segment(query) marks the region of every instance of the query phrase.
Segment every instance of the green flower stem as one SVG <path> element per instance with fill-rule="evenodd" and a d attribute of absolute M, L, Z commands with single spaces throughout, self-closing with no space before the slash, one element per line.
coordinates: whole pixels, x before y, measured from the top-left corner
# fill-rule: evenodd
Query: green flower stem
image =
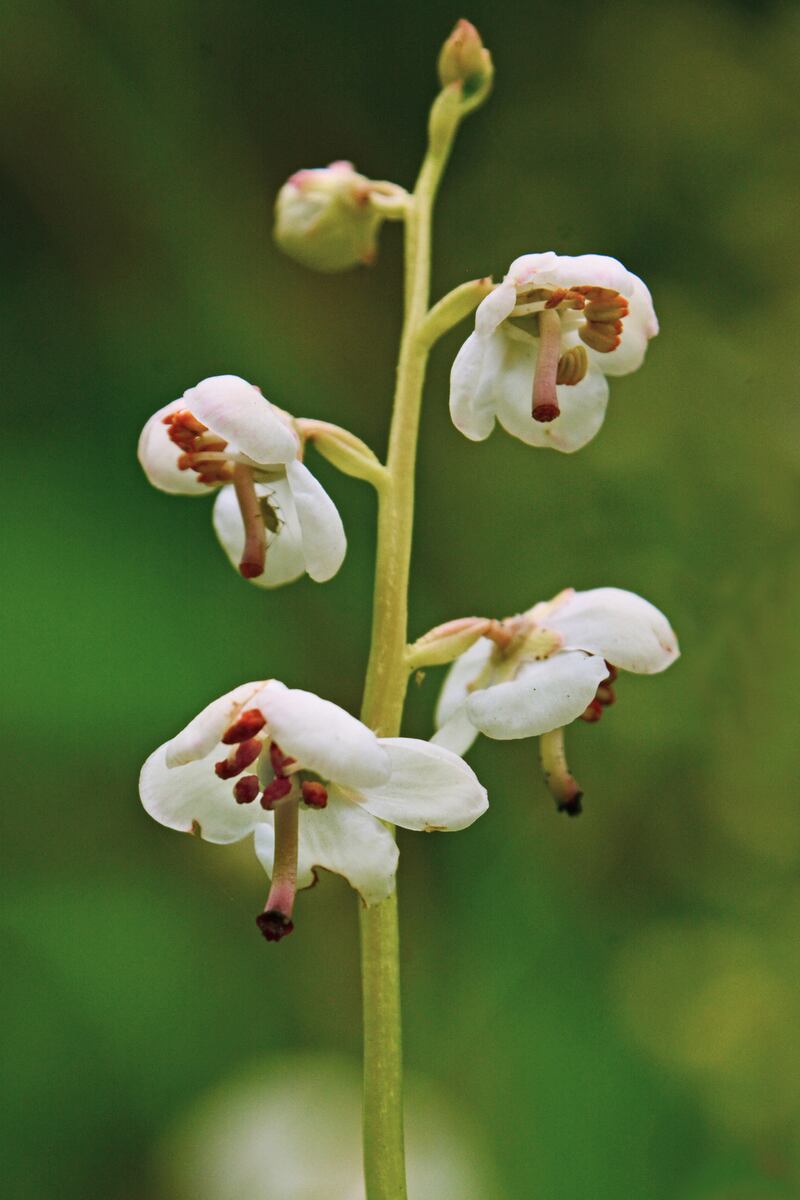
<path fill-rule="evenodd" d="M 418 335 L 426 318 L 429 304 L 431 219 L 435 196 L 462 113 L 459 89 L 447 88 L 437 97 L 432 110 L 428 151 L 406 213 L 405 282 L 404 319 L 384 485 L 379 492 L 378 537 L 371 646 L 361 718 L 382 737 L 399 734 L 408 678 L 406 659 L 408 589 L 413 525 L 414 479 L 420 410 L 429 343 Z M 397 902 L 395 894 L 377 906 L 361 908 L 362 977 L 364 1021 L 364 1162 L 367 1200 L 407 1200 L 403 1137 L 401 1029 Z"/>

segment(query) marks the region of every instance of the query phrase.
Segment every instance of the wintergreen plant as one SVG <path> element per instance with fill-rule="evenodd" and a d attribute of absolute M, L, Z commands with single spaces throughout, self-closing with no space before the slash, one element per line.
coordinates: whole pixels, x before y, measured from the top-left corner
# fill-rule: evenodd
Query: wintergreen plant
<path fill-rule="evenodd" d="M 513 435 L 533 445 L 574 453 L 597 434 L 609 395 L 606 377 L 636 371 L 658 326 L 648 288 L 614 259 L 601 255 L 524 254 L 498 285 L 486 277 L 467 281 L 430 305 L 431 212 L 459 124 L 490 94 L 492 61 L 473 25 L 461 20 L 439 54 L 440 90 L 430 111 L 427 151 L 414 190 L 363 176 L 346 161 L 295 173 L 278 193 L 275 234 L 280 247 L 302 264 L 326 272 L 373 263 L 383 222 L 401 221 L 405 232 L 404 318 L 385 463 L 355 434 L 323 420 L 292 417 L 236 375 L 206 379 L 150 417 L 140 437 L 139 458 L 151 483 L 165 491 L 199 496 L 215 489 L 214 526 L 227 556 L 244 578 L 269 589 L 307 574 L 321 583 L 340 570 L 347 546 L 337 507 L 304 463 L 311 446 L 341 471 L 373 486 L 379 506 L 372 634 L 360 721 L 328 701 L 271 679 L 246 683 L 210 703 L 185 729 L 152 754 L 141 772 L 141 796 L 148 813 L 163 824 L 223 844 L 254 834 L 255 850 L 273 883 L 257 925 L 268 940 L 279 941 L 294 929 L 296 891 L 312 884 L 319 868 L 343 875 L 360 895 L 364 1032 L 364 1163 L 368 1200 L 402 1200 L 406 1195 L 402 1121 L 402 1072 L 394 825 L 427 832 L 464 829 L 487 809 L 486 791 L 462 758 L 479 732 L 501 739 L 539 736 L 544 775 L 562 811 L 580 812 L 580 793 L 564 757 L 563 727 L 578 718 L 595 721 L 613 700 L 617 669 L 649 674 L 664 670 L 679 655 L 676 638 L 663 614 L 643 599 L 613 587 L 564 593 L 513 618 L 453 617 L 409 644 L 407 622 L 417 437 L 427 358 L 439 337 L 474 312 L 476 325 L 452 365 L 450 407 L 455 426 L 475 441 L 488 437 L 497 419 Z M 451 664 L 437 711 L 437 730 L 430 742 L 399 737 L 409 676 L 420 668 Z"/>

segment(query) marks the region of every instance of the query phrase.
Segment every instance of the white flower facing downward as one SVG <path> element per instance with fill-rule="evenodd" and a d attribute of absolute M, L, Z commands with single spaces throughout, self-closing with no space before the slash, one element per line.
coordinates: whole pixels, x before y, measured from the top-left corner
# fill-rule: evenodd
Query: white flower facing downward
<path fill-rule="evenodd" d="M 140 776 L 140 796 L 147 812 L 168 828 L 195 833 L 211 843 L 230 843 L 255 833 L 256 851 L 273 883 L 259 926 L 267 940 L 278 940 L 293 928 L 291 918 L 296 889 L 312 886 L 317 867 L 345 876 L 369 906 L 383 900 L 393 891 L 398 849 L 384 822 L 429 832 L 465 829 L 488 807 L 486 793 L 469 766 L 447 748 L 408 738 L 380 738 L 343 709 L 310 693 L 270 680 L 244 684 L 211 703 L 175 738 L 158 748 L 146 761 Z"/>
<path fill-rule="evenodd" d="M 547 252 L 517 257 L 502 283 L 482 301 L 476 312 L 475 329 L 457 355 L 451 373 L 450 410 L 454 425 L 469 438 L 478 442 L 490 436 L 497 419 L 507 432 L 531 445 L 572 453 L 591 441 L 603 423 L 609 394 L 605 376 L 629 374 L 642 364 L 649 339 L 658 333 L 658 324 L 648 288 L 613 257 L 591 254 L 573 257 Z"/>
<path fill-rule="evenodd" d="M 225 375 L 206 379 L 154 414 L 145 425 L 139 440 L 138 457 L 150 482 L 162 491 L 198 496 L 219 488 L 213 515 L 214 527 L 227 556 L 244 577 L 267 589 L 294 580 L 306 572 L 316 581 L 323 582 L 337 573 L 346 552 L 346 540 L 339 512 L 323 488 L 297 456 L 301 444 L 288 416 L 271 404 L 258 389 L 237 376 Z"/>
<path fill-rule="evenodd" d="M 550 734 L 580 717 L 595 722 L 615 699 L 613 684 L 619 670 L 640 674 L 656 674 L 666 669 L 679 655 L 678 641 L 665 616 L 649 602 L 628 591 L 615 588 L 599 588 L 583 592 L 567 589 L 548 602 L 539 603 L 523 614 L 495 623 L 492 629 L 454 662 L 445 680 L 436 711 L 437 732 L 431 741 L 463 755 L 481 732 L 500 741 Z M 578 812 L 580 796 L 570 784 L 559 798 L 565 811 Z"/>

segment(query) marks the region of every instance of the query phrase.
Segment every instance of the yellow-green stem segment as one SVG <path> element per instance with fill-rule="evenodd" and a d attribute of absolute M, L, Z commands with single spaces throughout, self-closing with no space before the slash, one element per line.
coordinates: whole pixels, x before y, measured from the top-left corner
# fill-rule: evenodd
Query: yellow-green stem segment
<path fill-rule="evenodd" d="M 399 734 L 408 678 L 406 660 L 408 585 L 412 541 L 415 463 L 422 392 L 430 342 L 420 336 L 429 304 L 431 217 L 435 196 L 462 112 L 459 91 L 449 87 L 440 94 L 432 109 L 428 151 L 406 213 L 405 305 L 385 482 L 379 493 L 378 537 L 371 646 L 361 718 L 382 737 Z M 381 904 L 361 910 L 362 979 L 364 1038 L 364 1159 L 367 1200 L 407 1200 L 403 1135 L 401 1030 L 397 893 Z"/>

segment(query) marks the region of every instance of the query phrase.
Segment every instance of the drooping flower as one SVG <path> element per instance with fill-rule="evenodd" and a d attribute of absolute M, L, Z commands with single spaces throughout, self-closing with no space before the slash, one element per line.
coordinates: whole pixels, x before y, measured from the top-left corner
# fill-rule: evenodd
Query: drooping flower
<path fill-rule="evenodd" d="M 507 432 L 531 445 L 573 453 L 591 440 L 603 424 L 608 396 L 607 376 L 630 374 L 642 364 L 649 339 L 658 333 L 658 323 L 647 286 L 613 257 L 591 254 L 573 257 L 547 252 L 517 257 L 502 283 L 482 301 L 476 312 L 475 329 L 457 355 L 451 373 L 450 410 L 454 425 L 469 438 L 478 442 L 490 436 L 497 419 Z"/>
<path fill-rule="evenodd" d="M 285 253 L 305 266 L 324 272 L 338 272 L 360 265 L 370 265 L 376 257 L 378 232 L 386 215 L 381 206 L 381 198 L 394 190 L 391 185 L 375 182 L 356 172 L 352 163 L 340 159 L 323 168 L 304 169 L 294 173 L 279 191 L 275 208 L 275 241 Z"/>
<path fill-rule="evenodd" d="M 300 441 L 288 416 L 270 403 L 257 388 L 235 375 L 209 377 L 154 414 L 147 422 L 139 439 L 138 458 L 151 484 L 163 491 L 197 496 L 219 488 L 212 521 L 227 556 L 244 577 L 267 589 L 294 580 L 306 572 L 317 581 L 326 581 L 338 571 L 346 551 L 346 536 L 337 509 L 321 485 L 299 459 Z"/>
<path fill-rule="evenodd" d="M 524 613 L 493 624 L 484 636 L 454 662 L 445 680 L 436 711 L 437 732 L 431 741 L 463 755 L 480 732 L 499 741 L 553 734 L 580 717 L 594 723 L 615 699 L 614 684 L 619 670 L 640 674 L 656 674 L 666 669 L 679 655 L 678 641 L 665 615 L 643 598 L 619 588 L 599 588 L 581 592 L 570 588 Z M 560 762 L 546 764 L 546 775 L 564 811 L 579 812 L 580 792 L 569 774 L 557 741 L 543 746 L 543 758 L 560 758 Z"/>
<path fill-rule="evenodd" d="M 355 717 L 315 695 L 271 680 L 246 683 L 209 704 L 184 730 L 149 756 L 140 775 L 140 794 L 145 808 L 160 824 L 218 843 L 236 842 L 254 832 L 258 857 L 272 878 L 272 887 L 258 926 L 268 940 L 278 940 L 291 930 L 295 890 L 313 885 L 318 867 L 343 875 L 370 906 L 386 898 L 393 890 L 399 850 L 385 822 L 427 832 L 463 829 L 487 809 L 487 795 L 471 768 L 449 749 L 409 738 L 379 738 Z"/>

